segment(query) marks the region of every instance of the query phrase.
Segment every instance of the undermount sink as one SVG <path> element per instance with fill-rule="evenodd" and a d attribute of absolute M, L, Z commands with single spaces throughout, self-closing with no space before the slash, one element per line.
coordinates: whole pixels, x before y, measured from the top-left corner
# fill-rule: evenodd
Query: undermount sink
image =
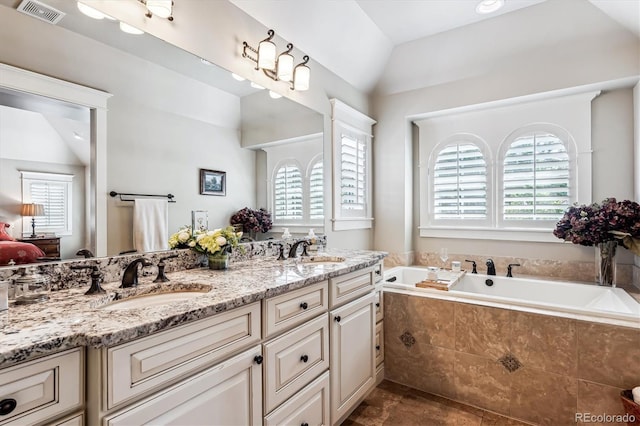
<path fill-rule="evenodd" d="M 343 263 L 346 259 L 343 257 L 335 256 L 320 255 L 316 256 L 312 256 L 304 257 L 300 258 L 300 263 L 307 264 L 328 264 L 326 265 L 335 264 Z"/>
<path fill-rule="evenodd" d="M 132 296 L 121 300 L 117 300 L 103 305 L 99 309 L 108 311 L 134 309 L 150 307 L 162 305 L 182 302 L 193 299 L 209 292 L 210 288 L 201 288 L 199 289 L 184 289 L 166 292 L 150 293 Z"/>

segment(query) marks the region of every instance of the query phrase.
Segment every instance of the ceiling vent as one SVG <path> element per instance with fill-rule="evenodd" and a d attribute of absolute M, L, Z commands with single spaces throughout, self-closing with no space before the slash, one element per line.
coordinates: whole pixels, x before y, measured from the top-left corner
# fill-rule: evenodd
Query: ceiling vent
<path fill-rule="evenodd" d="M 17 8 L 17 10 L 25 14 L 38 19 L 56 25 L 66 14 L 45 4 L 35 0 L 23 0 Z"/>

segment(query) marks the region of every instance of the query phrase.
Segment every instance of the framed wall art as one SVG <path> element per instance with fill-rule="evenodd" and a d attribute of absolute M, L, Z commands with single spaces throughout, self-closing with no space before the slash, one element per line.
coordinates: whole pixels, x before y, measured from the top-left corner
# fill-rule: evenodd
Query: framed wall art
<path fill-rule="evenodd" d="M 200 169 L 200 194 L 205 195 L 226 196 L 226 172 L 206 169 Z"/>

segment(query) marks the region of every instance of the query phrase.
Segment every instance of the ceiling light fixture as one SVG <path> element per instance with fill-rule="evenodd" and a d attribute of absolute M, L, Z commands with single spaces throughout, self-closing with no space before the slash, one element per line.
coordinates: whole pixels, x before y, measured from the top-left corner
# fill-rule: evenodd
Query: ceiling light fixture
<path fill-rule="evenodd" d="M 173 6 L 173 0 L 138 0 L 147 6 L 147 13 L 144 15 L 151 19 L 153 15 L 173 21 L 172 10 Z"/>
<path fill-rule="evenodd" d="M 283 81 L 290 84 L 292 90 L 304 91 L 309 89 L 310 75 L 310 68 L 306 65 L 310 59 L 306 54 L 303 58 L 303 62 L 294 67 L 294 58 L 290 53 L 293 48 L 293 44 L 287 43 L 287 49 L 278 56 L 276 45 L 271 41 L 275 34 L 271 28 L 268 32 L 268 37 L 260 42 L 257 49 L 253 48 L 247 42 L 243 42 L 243 52 L 242 56 L 251 60 L 256 64 L 255 70 L 262 70 L 264 74 L 275 81 Z M 253 57 L 249 52 L 255 53 L 256 57 Z"/>
<path fill-rule="evenodd" d="M 136 35 L 140 35 L 144 33 L 145 32 L 141 30 L 123 22 L 120 22 L 119 25 L 120 29 L 124 32 L 130 34 Z"/>
<path fill-rule="evenodd" d="M 106 18 L 106 15 L 99 11 L 85 4 L 78 1 L 77 3 L 77 7 L 79 11 L 83 13 L 85 15 L 93 19 L 100 20 Z"/>
<path fill-rule="evenodd" d="M 504 6 L 506 0 L 481 0 L 476 7 L 476 12 L 479 14 L 487 14 L 492 13 L 498 10 Z"/>

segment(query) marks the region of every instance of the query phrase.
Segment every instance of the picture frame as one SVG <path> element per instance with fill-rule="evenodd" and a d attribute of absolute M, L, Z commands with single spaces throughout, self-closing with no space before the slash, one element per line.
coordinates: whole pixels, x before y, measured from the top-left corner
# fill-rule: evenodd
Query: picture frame
<path fill-rule="evenodd" d="M 195 210 L 191 212 L 192 220 L 192 228 L 193 232 L 200 231 L 208 231 L 208 211 L 204 210 Z"/>
<path fill-rule="evenodd" d="M 222 171 L 205 169 L 200 169 L 200 194 L 203 195 L 226 196 L 226 172 Z"/>

